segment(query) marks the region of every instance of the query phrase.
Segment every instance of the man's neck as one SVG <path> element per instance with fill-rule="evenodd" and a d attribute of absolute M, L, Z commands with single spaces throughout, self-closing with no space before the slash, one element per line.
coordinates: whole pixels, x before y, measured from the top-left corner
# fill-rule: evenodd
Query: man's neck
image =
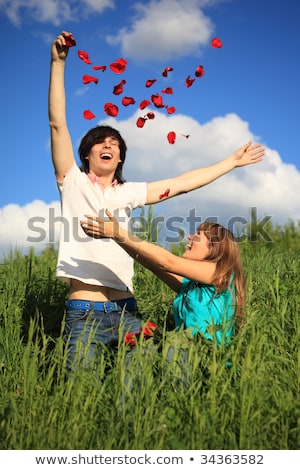
<path fill-rule="evenodd" d="M 104 189 L 110 186 L 114 183 L 117 181 L 115 180 L 114 179 L 114 175 L 110 174 L 111 175 L 103 175 L 99 176 L 94 173 L 95 172 L 91 172 L 87 174 L 89 178 L 93 183 L 97 183 L 98 184 Z"/>

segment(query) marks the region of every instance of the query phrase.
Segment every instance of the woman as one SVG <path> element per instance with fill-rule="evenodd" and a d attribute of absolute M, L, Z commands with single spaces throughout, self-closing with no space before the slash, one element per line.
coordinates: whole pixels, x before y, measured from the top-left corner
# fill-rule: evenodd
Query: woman
<path fill-rule="evenodd" d="M 229 341 L 234 333 L 235 326 L 241 323 L 243 316 L 243 311 L 245 300 L 245 283 L 238 244 L 232 233 L 222 226 L 214 222 L 204 222 L 199 226 L 196 235 L 188 235 L 188 243 L 182 258 L 159 246 L 141 239 L 119 226 L 117 219 L 106 209 L 107 220 L 88 215 L 81 225 L 85 233 L 95 238 L 107 237 L 112 238 L 129 254 L 140 263 L 149 269 L 177 293 L 173 306 L 176 328 L 189 329 L 193 337 L 197 332 L 220 345 Z"/>

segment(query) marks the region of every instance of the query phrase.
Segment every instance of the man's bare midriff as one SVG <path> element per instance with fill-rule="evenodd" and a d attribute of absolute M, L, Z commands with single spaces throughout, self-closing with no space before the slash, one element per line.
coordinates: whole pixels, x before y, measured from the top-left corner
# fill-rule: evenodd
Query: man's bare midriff
<path fill-rule="evenodd" d="M 123 291 L 116 289 L 108 287 L 102 286 L 97 286 L 83 283 L 83 282 L 73 279 L 71 279 L 71 282 L 69 295 L 69 299 L 97 301 L 112 301 L 129 298 L 133 296 L 133 293 L 129 291 Z"/>

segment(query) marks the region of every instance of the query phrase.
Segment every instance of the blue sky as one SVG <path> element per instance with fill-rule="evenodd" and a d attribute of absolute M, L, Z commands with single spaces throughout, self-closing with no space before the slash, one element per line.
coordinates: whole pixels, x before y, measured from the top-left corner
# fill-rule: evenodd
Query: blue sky
<path fill-rule="evenodd" d="M 207 187 L 163 203 L 155 208 L 156 213 L 168 217 L 176 215 L 184 217 L 194 209 L 201 218 L 216 217 L 224 224 L 235 217 L 249 218 L 249 208 L 255 207 L 259 219 L 270 215 L 274 224 L 283 224 L 291 219 L 298 223 L 300 219 L 299 199 L 300 165 L 298 138 L 300 118 L 299 56 L 300 44 L 300 3 L 293 0 L 186 0 L 158 0 L 138 2 L 134 0 L 46 0 L 0 0 L 0 27 L 2 60 L 1 89 L 1 134 L 3 174 L 0 195 L 0 253 L 5 253 L 11 247 L 30 247 L 30 221 L 39 216 L 45 230 L 45 238 L 32 243 L 38 251 L 57 238 L 58 222 L 54 228 L 46 228 L 49 218 L 59 216 L 59 199 L 51 162 L 47 108 L 50 50 L 51 41 L 62 30 L 72 31 L 78 45 L 70 50 L 66 71 L 67 110 L 69 126 L 76 154 L 80 139 L 89 128 L 105 121 L 119 129 L 127 142 L 128 152 L 125 168 L 125 179 L 135 181 L 150 181 L 176 175 L 188 170 L 213 163 L 228 155 L 249 140 L 262 143 L 268 149 L 263 163 L 232 172 Z M 138 129 L 135 122 L 142 113 L 137 104 L 165 87 L 173 87 L 174 95 L 164 95 L 165 103 L 176 107 L 176 113 L 167 117 L 165 110 L 148 108 L 156 114 L 154 121 L 147 121 L 143 129 Z M 87 51 L 94 65 L 108 65 L 106 72 L 94 71 L 77 57 L 77 50 Z M 109 70 L 109 64 L 121 56 L 128 61 L 125 73 L 117 76 Z M 116 118 L 107 118 L 103 111 L 103 106 L 108 100 L 118 104 L 120 111 Z M 185 86 L 186 75 L 193 77 L 197 65 L 203 65 L 205 72 L 188 90 Z M 124 94 L 117 98 L 111 89 L 122 79 L 126 80 Z M 119 103 L 123 95 L 135 97 L 137 105 L 124 107 Z M 99 84 L 82 85 L 83 74 L 98 76 Z M 212 48 L 209 41 L 217 35 L 225 45 L 219 49 Z M 167 143 L 166 134 L 172 130 L 178 134 L 174 146 Z M 94 120 L 86 121 L 81 113 L 89 108 L 97 115 Z M 158 79 L 151 89 L 145 89 L 145 80 Z M 165 79 L 161 74 L 167 65 L 174 70 Z M 188 140 L 180 134 L 190 134 Z"/>

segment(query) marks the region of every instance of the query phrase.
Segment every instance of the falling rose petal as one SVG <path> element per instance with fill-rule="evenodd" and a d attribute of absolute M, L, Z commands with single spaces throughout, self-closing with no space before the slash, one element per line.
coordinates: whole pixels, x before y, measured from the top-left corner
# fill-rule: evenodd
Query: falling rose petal
<path fill-rule="evenodd" d="M 146 119 L 142 117 L 140 117 L 138 118 L 136 123 L 137 127 L 142 128 L 143 128 L 145 123 Z"/>
<path fill-rule="evenodd" d="M 82 60 L 87 64 L 92 64 L 92 63 L 89 59 L 89 54 L 87 52 L 80 50 L 78 50 L 78 57 Z"/>
<path fill-rule="evenodd" d="M 128 345 L 130 348 L 131 349 L 135 348 L 138 334 L 137 333 L 133 333 L 129 332 L 125 334 L 123 339 L 126 345 Z"/>
<path fill-rule="evenodd" d="M 172 114 L 176 112 L 176 108 L 174 106 L 170 107 L 167 105 L 166 106 L 167 112 L 168 114 Z"/>
<path fill-rule="evenodd" d="M 191 79 L 189 75 L 186 79 L 185 84 L 186 82 L 186 86 L 187 88 L 191 87 L 195 80 L 195 78 Z"/>
<path fill-rule="evenodd" d="M 123 93 L 123 85 L 126 84 L 126 80 L 122 80 L 119 84 L 115 85 L 113 90 L 113 94 L 117 95 L 121 95 L 119 94 Z"/>
<path fill-rule="evenodd" d="M 119 58 L 114 62 L 110 64 L 110 68 L 112 72 L 119 74 L 120 74 L 124 72 L 128 63 L 125 59 L 121 58 Z"/>
<path fill-rule="evenodd" d="M 155 114 L 152 112 L 150 112 L 146 114 L 147 118 L 151 120 L 155 118 Z"/>
<path fill-rule="evenodd" d="M 150 79 L 152 80 L 147 80 L 145 86 L 148 88 L 152 86 L 157 80 L 158 79 Z"/>
<path fill-rule="evenodd" d="M 163 194 L 159 195 L 159 199 L 162 200 L 160 199 L 167 198 L 169 195 L 170 191 L 169 187 Z M 173 144 L 174 144 L 175 140 L 171 142 L 170 141 L 170 140 L 168 141 Z M 169 140 L 169 137 L 168 138 Z"/>
<path fill-rule="evenodd" d="M 70 36 L 65 36 L 65 38 L 66 46 L 69 47 L 76 46 L 76 41 L 72 34 L 68 35 Z"/>
<path fill-rule="evenodd" d="M 78 50 L 78 56 L 81 60 L 86 59 L 90 58 L 89 57 L 88 53 L 82 50 Z"/>
<path fill-rule="evenodd" d="M 126 106 L 130 105 L 135 104 L 135 102 L 134 98 L 130 97 L 123 97 L 122 102 L 123 105 Z"/>
<path fill-rule="evenodd" d="M 221 48 L 223 45 L 222 41 L 217 37 L 216 37 L 214 38 L 213 38 L 211 42 L 211 46 L 214 48 Z"/>
<path fill-rule="evenodd" d="M 148 100 L 143 100 L 140 104 L 139 106 L 141 110 L 145 109 L 147 106 L 151 105 L 151 102 Z"/>
<path fill-rule="evenodd" d="M 159 108 L 163 108 L 164 106 L 163 102 L 162 101 L 162 97 L 158 94 L 156 94 L 151 96 L 151 100 L 156 107 Z"/>
<path fill-rule="evenodd" d="M 173 68 L 169 66 L 168 67 L 167 66 L 163 72 L 162 71 L 162 76 L 167 77 L 169 72 L 174 70 L 173 69 Z"/>
<path fill-rule="evenodd" d="M 196 70 L 195 73 L 196 77 L 200 78 L 201 77 L 204 75 L 204 67 L 201 65 L 199 65 Z"/>
<path fill-rule="evenodd" d="M 104 66 L 94 66 L 92 67 L 94 71 L 95 70 L 100 70 L 104 72 L 105 70 L 106 72 L 106 65 L 102 65 Z"/>
<path fill-rule="evenodd" d="M 174 144 L 176 139 L 176 133 L 172 131 L 168 133 L 167 138 L 170 144 Z"/>
<path fill-rule="evenodd" d="M 83 113 L 83 115 L 86 120 L 90 120 L 95 118 L 96 117 L 94 113 L 93 113 L 89 110 L 85 110 Z"/>
<path fill-rule="evenodd" d="M 149 337 L 153 336 L 155 330 L 159 329 L 159 327 L 154 323 L 150 321 L 148 321 L 145 325 L 143 329 L 142 330 L 144 334 L 145 337 Z"/>
<path fill-rule="evenodd" d="M 82 78 L 83 83 L 86 84 L 93 82 L 96 84 L 98 83 L 98 78 L 92 76 L 86 75 L 85 74 Z"/>
<path fill-rule="evenodd" d="M 117 106 L 110 102 L 107 102 L 104 106 L 104 112 L 108 115 L 114 117 L 118 115 L 119 110 Z"/>
<path fill-rule="evenodd" d="M 168 88 L 164 88 L 162 91 L 162 93 L 167 94 L 173 94 L 173 90 L 172 87 L 166 87 Z"/>

